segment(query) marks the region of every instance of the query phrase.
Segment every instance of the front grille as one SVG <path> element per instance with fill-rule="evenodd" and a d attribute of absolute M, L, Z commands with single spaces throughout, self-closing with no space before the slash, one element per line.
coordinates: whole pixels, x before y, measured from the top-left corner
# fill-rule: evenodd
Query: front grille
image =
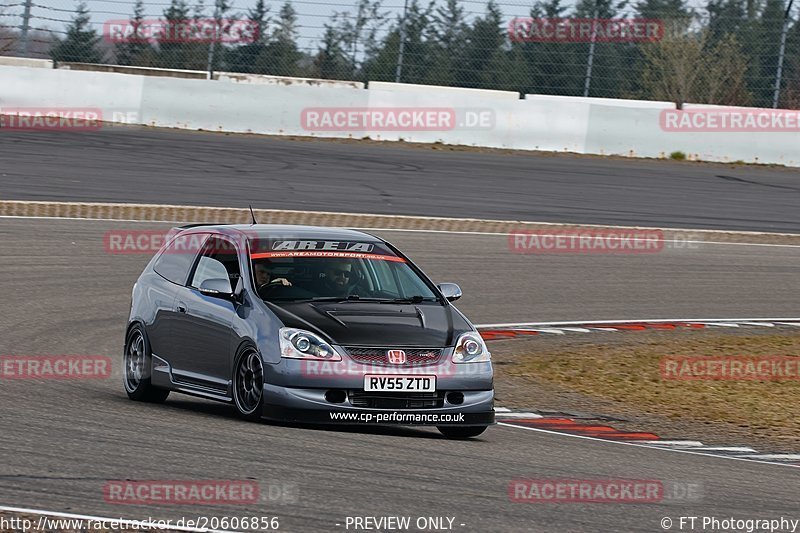
<path fill-rule="evenodd" d="M 439 363 L 443 353 L 443 349 L 439 348 L 413 348 L 403 349 L 406 355 L 406 363 L 399 365 L 389 363 L 387 353 L 390 348 L 349 347 L 345 347 L 348 354 L 352 359 L 359 363 L 380 366 L 386 366 L 401 367 L 430 365 Z"/>
<path fill-rule="evenodd" d="M 440 392 L 420 393 L 397 392 L 397 393 L 386 392 L 374 393 L 376 392 L 349 391 L 348 396 L 352 405 L 356 407 L 379 409 L 418 409 L 441 408 L 444 404 L 444 393 Z"/>

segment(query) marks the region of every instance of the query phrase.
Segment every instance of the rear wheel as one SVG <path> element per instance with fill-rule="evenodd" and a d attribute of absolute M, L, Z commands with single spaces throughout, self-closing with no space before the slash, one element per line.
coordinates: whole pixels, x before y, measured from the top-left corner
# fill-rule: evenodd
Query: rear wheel
<path fill-rule="evenodd" d="M 124 351 L 123 364 L 123 379 L 126 392 L 130 400 L 158 403 L 165 401 L 169 394 L 169 390 L 154 387 L 151 383 L 152 359 L 148 343 L 141 325 L 137 325 L 132 328 L 127 337 Z"/>
<path fill-rule="evenodd" d="M 486 430 L 488 426 L 437 426 L 437 428 L 447 439 L 465 439 L 478 436 Z"/>
<path fill-rule="evenodd" d="M 233 393 L 235 405 L 241 416 L 248 420 L 260 420 L 263 407 L 264 371 L 261 356 L 256 349 L 249 347 L 244 349 L 237 361 L 233 378 Z"/>

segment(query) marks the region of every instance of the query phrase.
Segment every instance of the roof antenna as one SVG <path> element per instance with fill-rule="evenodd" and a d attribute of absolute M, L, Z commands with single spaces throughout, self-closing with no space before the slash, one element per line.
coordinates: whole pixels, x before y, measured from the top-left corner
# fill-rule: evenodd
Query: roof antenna
<path fill-rule="evenodd" d="M 252 205 L 249 205 L 249 207 L 252 219 L 252 224 L 256 225 L 258 223 L 254 214 L 253 210 Z"/>

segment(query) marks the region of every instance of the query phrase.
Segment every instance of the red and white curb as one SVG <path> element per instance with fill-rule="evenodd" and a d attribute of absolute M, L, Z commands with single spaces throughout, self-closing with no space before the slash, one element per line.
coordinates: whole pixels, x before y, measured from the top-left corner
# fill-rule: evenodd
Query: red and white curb
<path fill-rule="evenodd" d="M 671 450 L 776 464 L 785 466 L 800 467 L 800 454 L 780 453 L 761 453 L 751 447 L 742 445 L 705 445 L 701 441 L 680 439 L 664 439 L 654 432 L 632 431 L 621 431 L 609 425 L 604 417 L 591 418 L 583 417 L 577 415 L 540 413 L 535 411 L 516 411 L 501 407 L 495 407 L 496 419 L 501 425 L 539 430 L 550 433 L 559 433 L 579 437 Z"/>
<path fill-rule="evenodd" d="M 520 338 L 537 335 L 557 335 L 656 330 L 683 330 L 735 328 L 739 329 L 758 328 L 783 328 L 800 327 L 800 318 L 731 318 L 727 319 L 675 319 L 619 320 L 558 322 L 543 322 L 484 324 L 476 326 L 485 340 L 498 340 Z"/>

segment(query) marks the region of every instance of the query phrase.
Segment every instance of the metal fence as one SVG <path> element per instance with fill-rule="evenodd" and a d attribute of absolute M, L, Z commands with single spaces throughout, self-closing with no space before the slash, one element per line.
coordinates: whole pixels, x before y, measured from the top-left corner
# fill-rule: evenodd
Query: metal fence
<path fill-rule="evenodd" d="M 212 4 L 179 0 L 90 0 L 76 5 L 68 0 L 0 0 L 0 54 L 70 61 L 179 69 L 206 70 L 364 81 L 372 80 L 508 90 L 525 93 L 643 99 L 716 104 L 800 108 L 800 29 L 791 0 L 713 0 L 691 5 L 682 0 L 641 0 L 633 4 L 608 0 L 581 0 L 567 6 L 556 0 L 539 2 L 468 0 L 355 0 L 351 2 L 315 0 L 212 0 Z"/>

